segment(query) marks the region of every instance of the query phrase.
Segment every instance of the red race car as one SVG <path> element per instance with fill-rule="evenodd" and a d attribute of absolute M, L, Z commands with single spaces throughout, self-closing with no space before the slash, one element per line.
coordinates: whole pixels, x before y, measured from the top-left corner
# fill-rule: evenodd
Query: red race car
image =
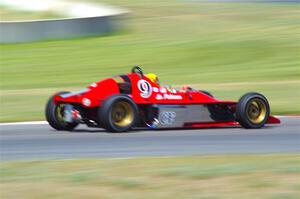
<path fill-rule="evenodd" d="M 98 127 L 103 128 L 111 132 L 121 132 L 128 131 L 135 127 L 144 127 L 153 129 L 174 128 L 199 128 L 216 127 L 241 126 L 245 128 L 260 128 L 267 124 L 273 124 L 280 123 L 280 120 L 270 115 L 270 110 L 268 101 L 264 96 L 258 93 L 248 93 L 242 96 L 238 102 L 232 101 L 222 101 L 215 98 L 208 92 L 186 87 L 180 90 L 160 86 L 157 76 L 150 74 L 144 75 L 142 69 L 136 66 L 132 70 L 130 74 L 116 76 L 92 84 L 87 88 L 78 92 L 59 92 L 49 99 L 46 108 L 46 118 L 48 122 L 54 129 L 61 130 L 72 130 L 80 123 L 85 124 L 90 127 Z"/>

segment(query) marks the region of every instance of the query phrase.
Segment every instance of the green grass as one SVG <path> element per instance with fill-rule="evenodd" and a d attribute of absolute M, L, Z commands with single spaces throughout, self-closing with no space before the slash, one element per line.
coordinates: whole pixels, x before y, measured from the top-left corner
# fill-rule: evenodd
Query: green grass
<path fill-rule="evenodd" d="M 237 99 L 247 91 L 256 91 L 264 93 L 270 101 L 272 113 L 277 114 L 300 114 L 300 45 L 299 4 L 245 3 L 197 3 L 190 1 L 160 1 L 108 0 L 104 2 L 128 8 L 132 12 L 124 22 L 125 30 L 110 36 L 39 42 L 20 44 L 0 45 L 1 53 L 1 110 L 0 121 L 39 120 L 44 118 L 43 113 L 44 106 L 48 97 L 57 91 L 80 89 L 93 82 L 105 77 L 109 77 L 115 74 L 127 73 L 133 65 L 138 64 L 142 65 L 145 71 L 157 73 L 163 84 L 181 85 L 188 84 L 203 90 L 209 90 L 220 99 Z"/>
<path fill-rule="evenodd" d="M 1 162 L 0 167 L 0 198 L 29 198 L 70 198 L 74 199 L 81 198 L 130 199 L 140 198 L 149 199 L 156 198 L 171 199 L 175 198 L 198 199 L 268 199 L 287 198 L 294 199 L 299 198 L 300 192 L 300 158 L 299 154 L 275 154 L 269 155 L 200 156 L 159 158 L 107 159 L 58 160 L 46 161 Z"/>

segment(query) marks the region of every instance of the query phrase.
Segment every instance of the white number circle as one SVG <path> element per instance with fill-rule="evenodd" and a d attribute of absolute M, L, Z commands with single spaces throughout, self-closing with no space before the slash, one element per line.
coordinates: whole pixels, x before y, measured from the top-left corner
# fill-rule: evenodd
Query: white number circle
<path fill-rule="evenodd" d="M 141 97 L 145 98 L 149 98 L 151 96 L 152 92 L 152 87 L 150 83 L 145 80 L 139 80 L 138 83 L 138 88 L 141 93 L 140 92 Z"/>

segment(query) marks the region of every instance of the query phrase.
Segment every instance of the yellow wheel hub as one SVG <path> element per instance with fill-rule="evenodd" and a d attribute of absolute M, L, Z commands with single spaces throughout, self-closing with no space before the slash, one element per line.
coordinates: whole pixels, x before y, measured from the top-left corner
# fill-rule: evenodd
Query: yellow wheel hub
<path fill-rule="evenodd" d="M 265 118 L 266 116 L 267 109 L 265 104 L 263 100 L 257 98 L 250 101 L 248 106 L 247 109 L 247 113 L 248 117 L 252 123 L 257 124 L 261 123 Z"/>
<path fill-rule="evenodd" d="M 120 102 L 115 103 L 112 108 L 111 114 L 112 122 L 117 126 L 119 126 L 124 127 L 129 125 L 133 122 L 134 118 L 134 112 L 132 107 L 129 103 L 124 101 L 120 101 Z"/>
<path fill-rule="evenodd" d="M 63 111 L 65 104 L 58 104 L 56 108 L 56 116 L 59 121 L 63 123 L 65 122 L 64 119 Z"/>

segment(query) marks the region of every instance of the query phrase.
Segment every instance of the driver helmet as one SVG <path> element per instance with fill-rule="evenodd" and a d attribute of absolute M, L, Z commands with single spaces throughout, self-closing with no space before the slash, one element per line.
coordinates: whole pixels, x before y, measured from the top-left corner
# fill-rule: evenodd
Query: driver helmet
<path fill-rule="evenodd" d="M 152 73 L 149 73 L 145 76 L 154 83 L 159 85 L 160 83 L 158 78 L 156 74 Z"/>

